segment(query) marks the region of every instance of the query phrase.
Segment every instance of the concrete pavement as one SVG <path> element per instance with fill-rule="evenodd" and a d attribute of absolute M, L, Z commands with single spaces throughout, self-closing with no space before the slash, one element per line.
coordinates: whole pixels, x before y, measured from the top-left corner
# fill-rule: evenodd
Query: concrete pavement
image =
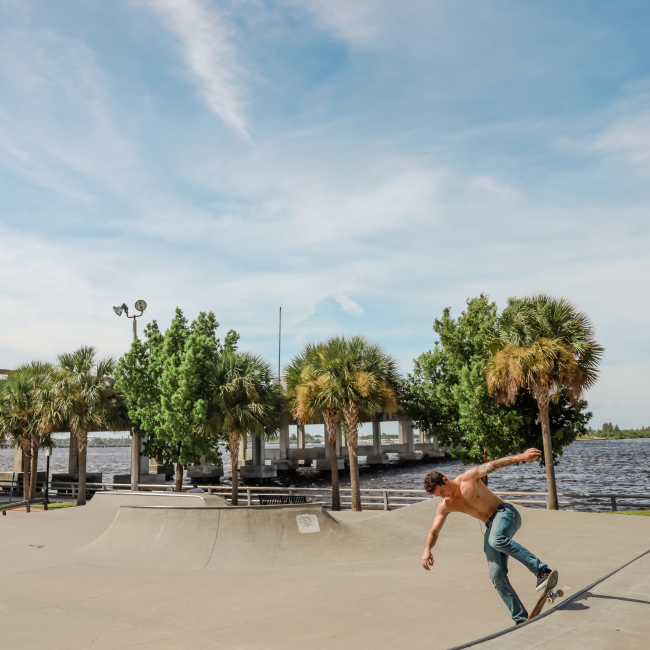
<path fill-rule="evenodd" d="M 569 648 L 573 650 L 610 650 L 615 649 L 646 650 L 650 645 L 650 555 L 647 555 L 571 601 L 565 606 L 561 606 L 552 614 L 524 627 L 486 642 L 468 646 L 476 650 L 513 650 Z"/>
<path fill-rule="evenodd" d="M 231 509 L 207 495 L 124 495 L 97 495 L 87 506 L 35 514 L 12 513 L 0 520 L 0 572 L 3 588 L 0 597 L 0 648 L 85 650 L 89 648 L 200 649 L 217 648 L 274 649 L 449 648 L 511 626 L 509 615 L 488 579 L 480 522 L 463 515 L 450 515 L 434 552 L 436 562 L 430 574 L 419 566 L 424 538 L 434 514 L 437 499 L 386 513 L 328 513 L 312 506 Z M 560 586 L 568 597 L 650 548 L 650 518 L 519 508 L 524 523 L 516 538 L 560 573 Z M 510 578 L 528 608 L 535 602 L 534 577 L 516 562 L 511 562 Z M 500 638 L 500 642 L 550 625 L 561 616 L 572 629 L 579 629 L 581 609 L 568 609 Z M 591 609 L 610 606 L 611 616 L 645 604 L 594 598 L 585 600 Z M 650 566 L 644 562 L 631 565 L 642 586 Z M 648 640 L 646 627 L 636 625 L 640 635 Z M 558 637 L 552 643 L 574 648 Z M 625 629 L 634 630 L 633 620 L 626 620 Z M 650 595 L 632 599 L 650 602 Z"/>

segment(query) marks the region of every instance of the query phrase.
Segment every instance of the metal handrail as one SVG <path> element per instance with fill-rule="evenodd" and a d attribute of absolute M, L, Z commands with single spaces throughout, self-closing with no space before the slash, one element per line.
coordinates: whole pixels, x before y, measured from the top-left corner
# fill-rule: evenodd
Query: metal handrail
<path fill-rule="evenodd" d="M 650 494 L 616 494 L 608 493 L 604 494 L 586 493 L 558 493 L 557 497 L 578 498 L 609 498 L 613 496 L 617 498 L 650 498 Z M 317 488 L 303 487 L 255 486 L 250 488 L 244 487 L 239 490 L 271 491 L 273 492 L 292 491 L 319 492 L 332 490 L 328 487 Z M 390 493 L 417 494 L 427 495 L 424 498 L 433 498 L 424 490 L 400 488 L 366 488 L 361 487 L 360 492 L 375 492 L 382 493 L 386 491 Z M 497 495 L 522 496 L 536 496 L 545 497 L 549 494 L 545 492 L 515 491 L 493 491 Z M 117 487 L 126 489 L 130 487 L 129 483 L 87 482 L 85 487 Z M 175 484 L 167 484 L 139 483 L 140 488 L 161 488 L 165 490 L 175 490 Z M 66 487 L 78 487 L 78 481 L 50 481 L 51 486 Z M 232 488 L 226 485 L 202 485 L 202 489 L 230 492 Z M 351 492 L 351 488 L 341 487 L 339 492 Z M 183 490 L 191 489 L 191 485 L 183 485 Z M 0 481 L 0 486 L 4 482 Z"/>
<path fill-rule="evenodd" d="M 384 510 L 389 510 L 391 505 L 397 507 L 408 505 L 408 501 L 423 501 L 433 497 L 424 490 L 388 488 L 360 488 L 367 505 L 380 505 L 383 499 Z M 305 493 L 317 495 L 331 492 L 331 488 L 325 487 L 320 488 L 268 486 L 238 487 L 238 493 L 251 505 L 253 495 L 261 493 Z M 612 511 L 617 511 L 618 499 L 650 499 L 650 494 L 622 494 L 558 493 L 558 497 L 573 499 L 610 499 Z M 87 483 L 86 488 L 98 491 L 111 491 L 119 489 L 131 489 L 128 483 L 105 483 Z M 511 491 L 495 491 L 496 495 L 506 497 L 547 497 L 549 493 L 543 492 Z M 145 491 L 175 491 L 174 484 L 159 484 L 141 483 L 138 487 Z M 73 497 L 78 489 L 78 482 L 68 481 L 51 481 L 51 489 L 70 489 Z M 216 485 L 206 485 L 201 487 L 209 494 L 229 494 L 232 490 L 232 486 Z M 508 498 L 507 500 L 513 503 L 544 504 L 542 499 L 521 499 L 515 500 Z M 340 492 L 346 503 L 352 489 L 341 487 Z M 192 488 L 183 485 L 183 492 Z M 368 499 L 380 503 L 368 503 Z"/>
<path fill-rule="evenodd" d="M 48 503 L 47 499 L 38 499 L 25 500 L 19 501 L 15 501 L 4 504 L 0 504 L 0 509 L 2 512 L 2 514 L 6 516 L 6 511 L 8 510 L 26 506 L 26 511 L 30 512 L 30 504 L 44 503 L 44 509 L 48 511 Z"/>

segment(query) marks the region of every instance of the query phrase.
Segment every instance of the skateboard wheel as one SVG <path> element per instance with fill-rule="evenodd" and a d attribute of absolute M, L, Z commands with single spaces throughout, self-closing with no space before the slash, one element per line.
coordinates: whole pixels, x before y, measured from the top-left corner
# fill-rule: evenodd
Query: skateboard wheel
<path fill-rule="evenodd" d="M 557 592 L 557 596 L 559 597 L 563 597 L 564 596 L 564 592 L 562 590 L 558 590 Z"/>
<path fill-rule="evenodd" d="M 547 599 L 547 603 L 550 604 L 554 603 L 554 598 L 550 596 Z"/>

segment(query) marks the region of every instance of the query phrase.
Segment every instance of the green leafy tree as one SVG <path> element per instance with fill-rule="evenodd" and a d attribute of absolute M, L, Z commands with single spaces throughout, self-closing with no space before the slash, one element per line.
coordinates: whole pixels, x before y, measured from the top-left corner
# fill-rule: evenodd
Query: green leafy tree
<path fill-rule="evenodd" d="M 210 428 L 208 417 L 208 392 L 212 386 L 212 369 L 222 354 L 222 347 L 216 336 L 218 325 L 214 314 L 201 312 L 189 329 L 182 318 L 175 319 L 163 343 L 164 360 L 161 381 L 160 425 L 156 432 L 156 438 L 172 449 L 177 448 L 176 461 L 177 465 L 176 490 L 182 491 L 183 468 L 190 464 L 195 464 L 203 457 L 216 464 L 222 463 L 219 448 L 219 428 Z"/>
<path fill-rule="evenodd" d="M 572 400 L 578 400 L 584 390 L 592 386 L 597 380 L 598 366 L 604 350 L 594 339 L 593 327 L 586 314 L 579 312 L 569 301 L 539 294 L 521 299 L 512 298 L 499 319 L 497 335 L 491 346 L 491 356 L 486 364 L 486 375 L 489 392 L 501 403 L 514 405 L 521 390 L 530 390 L 538 406 L 538 419 L 541 424 L 547 479 L 549 509 L 559 509 L 553 459 L 553 450 L 550 423 L 550 404 L 558 400 L 563 389 Z"/>
<path fill-rule="evenodd" d="M 242 439 L 246 440 L 247 435 L 258 436 L 271 436 L 277 433 L 281 424 L 284 407 L 284 394 L 281 385 L 275 382 L 271 365 L 258 356 L 248 353 L 241 353 L 235 350 L 236 337 L 229 337 L 222 354 L 213 362 L 209 372 L 207 399 L 202 408 L 205 415 L 206 436 L 214 435 L 218 431 L 228 441 L 232 467 L 232 486 L 231 501 L 232 505 L 238 505 L 239 471 L 239 444 Z"/>
<path fill-rule="evenodd" d="M 480 297 L 467 300 L 467 308 L 457 319 L 451 318 L 451 308 L 445 309 L 441 318 L 435 320 L 433 328 L 439 338 L 433 350 L 425 353 L 415 360 L 414 370 L 406 381 L 406 412 L 414 419 L 414 425 L 424 431 L 427 436 L 436 436 L 440 444 L 451 447 L 451 454 L 466 464 L 478 464 L 541 444 L 541 427 L 537 420 L 536 402 L 530 391 L 521 391 L 514 405 L 508 407 L 496 403 L 489 393 L 485 374 L 486 350 L 497 334 L 497 306 L 483 293 Z M 562 448 L 575 439 L 574 428 L 585 425 L 592 414 L 585 413 L 586 401 L 573 405 L 566 395 L 562 395 L 558 404 L 552 406 L 553 437 L 556 442 L 556 459 L 562 452 Z"/>
<path fill-rule="evenodd" d="M 433 350 L 423 354 L 415 360 L 414 371 L 407 379 L 407 411 L 414 420 L 414 425 L 424 431 L 426 436 L 436 436 L 440 444 L 451 447 L 453 455 L 466 464 L 476 464 L 504 456 L 521 448 L 521 419 L 516 412 L 499 407 L 489 395 L 484 373 L 485 347 L 496 335 L 497 307 L 485 294 L 477 298 L 467 300 L 467 309 L 457 319 L 451 318 L 451 308 L 444 308 L 442 318 L 435 319 L 433 328 L 439 338 Z"/>
<path fill-rule="evenodd" d="M 564 388 L 549 405 L 549 422 L 552 444 L 554 465 L 558 463 L 563 452 L 563 448 L 575 441 L 578 432 L 587 430 L 592 413 L 587 411 L 588 405 L 587 401 L 583 399 L 573 400 Z M 522 451 L 529 448 L 543 448 L 543 436 L 537 402 L 531 391 L 522 389 L 512 409 L 521 416 L 521 442 L 519 447 Z M 543 455 L 540 459 L 541 466 L 546 465 Z"/>
<path fill-rule="evenodd" d="M 123 393 L 127 409 L 134 433 L 144 437 L 144 453 L 163 462 L 175 462 L 175 451 L 155 436 L 161 421 L 160 405 L 161 395 L 160 379 L 162 375 L 164 335 L 160 331 L 156 321 L 145 326 L 142 339 L 136 339 L 129 350 L 118 362 L 116 372 L 116 388 Z"/>
<path fill-rule="evenodd" d="M 187 465 L 196 463 L 203 457 L 216 464 L 221 464 L 219 431 L 210 427 L 214 420 L 208 409 L 208 393 L 212 385 L 211 374 L 213 365 L 220 357 L 224 349 L 216 335 L 218 324 L 213 313 L 201 313 L 191 326 L 178 308 L 169 329 L 163 334 L 155 321 L 145 327 L 143 340 L 136 340 L 129 351 L 119 361 L 117 372 L 117 386 L 124 392 L 129 414 L 135 433 L 144 436 L 144 452 L 165 464 L 176 464 L 176 490 L 181 492 L 184 469 Z M 225 345 L 232 347 L 240 336 L 231 330 L 226 337 Z"/>

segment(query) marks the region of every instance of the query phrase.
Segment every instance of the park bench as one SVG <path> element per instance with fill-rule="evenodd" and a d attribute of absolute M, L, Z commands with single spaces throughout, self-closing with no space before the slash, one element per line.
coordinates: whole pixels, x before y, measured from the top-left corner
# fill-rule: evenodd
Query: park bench
<path fill-rule="evenodd" d="M 305 495 L 264 495 L 260 494 L 258 497 L 261 505 L 276 505 L 299 504 L 304 504 L 308 502 Z"/>

